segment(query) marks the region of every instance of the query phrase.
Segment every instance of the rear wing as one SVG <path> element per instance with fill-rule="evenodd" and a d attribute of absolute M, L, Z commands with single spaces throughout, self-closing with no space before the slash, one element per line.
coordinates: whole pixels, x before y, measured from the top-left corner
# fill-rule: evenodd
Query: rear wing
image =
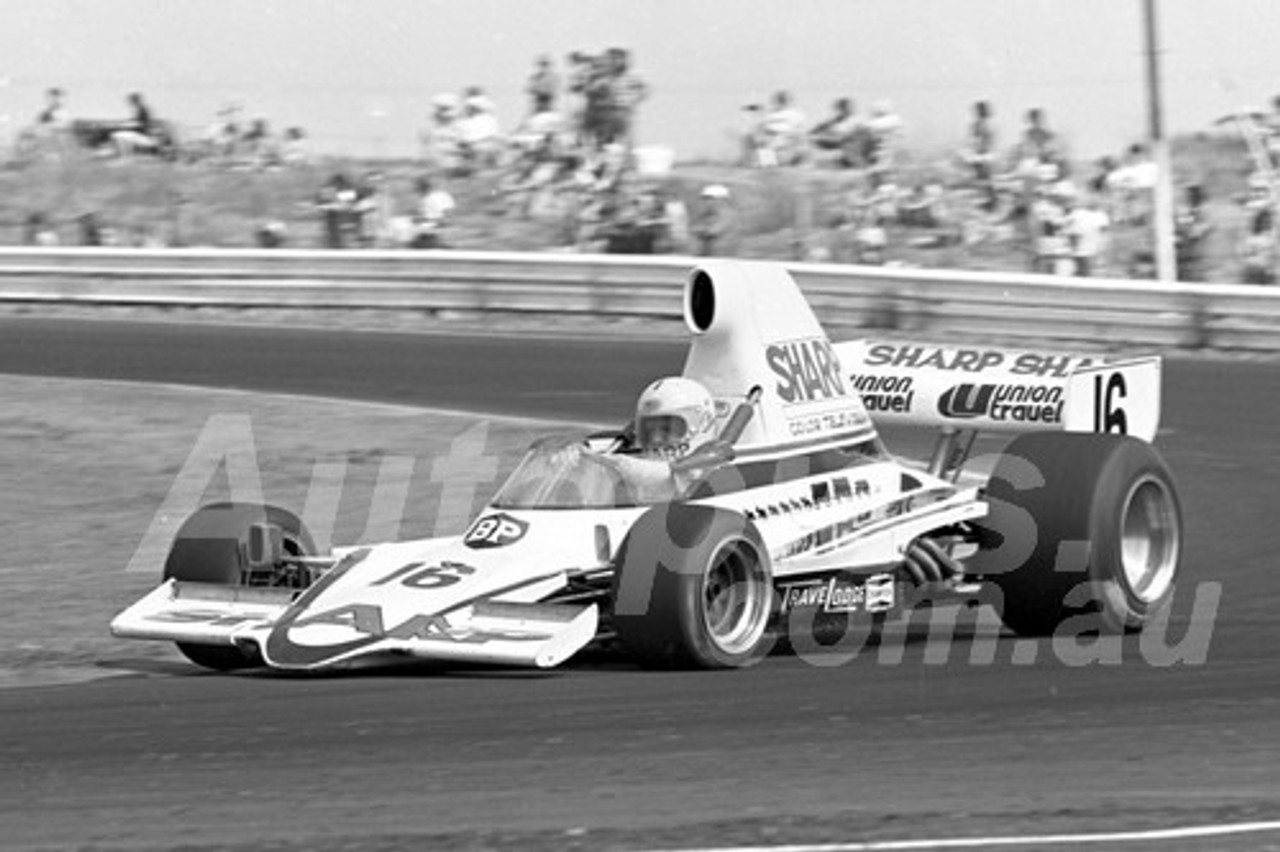
<path fill-rule="evenodd" d="M 1155 356 L 1113 359 L 1103 356 L 991 348 L 946 347 L 912 342 L 856 340 L 833 345 L 844 373 L 876 422 L 1014 432 L 1047 431 L 1104 432 L 1130 435 L 1151 442 L 1159 426 L 1161 399 L 1161 359 Z"/>

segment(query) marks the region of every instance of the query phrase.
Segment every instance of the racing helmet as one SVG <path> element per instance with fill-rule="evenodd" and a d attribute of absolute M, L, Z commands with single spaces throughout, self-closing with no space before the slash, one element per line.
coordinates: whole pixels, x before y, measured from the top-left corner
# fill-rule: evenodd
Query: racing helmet
<path fill-rule="evenodd" d="M 709 390 L 696 381 L 683 377 L 668 377 L 653 382 L 641 393 L 637 405 L 635 423 L 636 442 L 644 454 L 669 459 L 679 458 L 711 437 L 715 427 L 715 406 Z"/>

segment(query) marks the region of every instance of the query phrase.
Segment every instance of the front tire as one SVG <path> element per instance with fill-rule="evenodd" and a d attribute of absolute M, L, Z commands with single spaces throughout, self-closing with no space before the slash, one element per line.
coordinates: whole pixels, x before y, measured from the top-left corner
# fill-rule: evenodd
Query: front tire
<path fill-rule="evenodd" d="M 1094 613 L 1097 629 L 1109 632 L 1139 631 L 1171 598 L 1182 551 L 1182 513 L 1176 485 L 1166 464 L 1152 446 L 1135 438 L 1105 434 L 1039 433 L 1017 437 L 998 460 L 986 490 L 991 512 L 981 523 L 984 544 L 969 565 L 972 572 L 983 575 L 1000 590 L 999 610 L 1004 623 L 1020 635 L 1051 635 L 1067 617 Z"/>
<path fill-rule="evenodd" d="M 163 577 L 181 582 L 194 582 L 233 586 L 244 586 L 248 563 L 249 530 L 252 525 L 265 523 L 281 528 L 285 553 L 292 555 L 310 555 L 316 553 L 313 540 L 299 518 L 292 513 L 275 506 L 229 502 L 212 504 L 200 508 L 185 521 L 176 535 L 165 563 Z M 256 649 L 248 649 L 235 645 L 214 645 L 176 641 L 177 649 L 192 662 L 200 666 L 218 671 L 231 671 L 259 666 L 263 661 Z"/>
<path fill-rule="evenodd" d="M 753 523 L 736 512 L 690 504 L 656 506 L 640 518 L 621 545 L 616 559 L 613 586 L 613 624 L 624 649 L 641 664 L 649 667 L 738 668 L 757 663 L 770 649 L 768 626 L 773 609 L 773 588 L 769 556 Z"/>

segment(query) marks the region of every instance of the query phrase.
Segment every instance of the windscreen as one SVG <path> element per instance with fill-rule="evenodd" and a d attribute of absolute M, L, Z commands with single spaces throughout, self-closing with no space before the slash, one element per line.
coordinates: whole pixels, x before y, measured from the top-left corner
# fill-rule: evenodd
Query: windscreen
<path fill-rule="evenodd" d="M 533 446 L 497 493 L 492 503 L 495 507 L 512 509 L 555 508 L 614 508 L 640 505 L 633 487 L 617 466 L 604 457 L 586 450 L 566 447 L 564 440 L 552 439 Z"/>

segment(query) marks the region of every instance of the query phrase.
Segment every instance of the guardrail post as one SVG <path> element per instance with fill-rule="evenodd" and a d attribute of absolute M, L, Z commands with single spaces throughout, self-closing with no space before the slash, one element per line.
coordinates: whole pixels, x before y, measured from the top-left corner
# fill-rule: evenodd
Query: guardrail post
<path fill-rule="evenodd" d="M 1188 349 L 1202 350 L 1212 347 L 1212 332 L 1211 325 L 1213 317 L 1208 304 L 1208 300 L 1200 293 L 1192 293 L 1187 296 L 1187 328 L 1183 346 Z"/>
<path fill-rule="evenodd" d="M 896 331 L 902 327 L 901 307 L 897 294 L 891 289 L 878 291 L 876 299 L 867 315 L 867 325 L 875 330 Z"/>
<path fill-rule="evenodd" d="M 928 292 L 921 294 L 916 286 L 912 286 L 909 292 L 899 298 L 906 310 L 906 330 L 914 332 L 926 332 L 932 323 L 930 312 L 931 303 Z"/>

